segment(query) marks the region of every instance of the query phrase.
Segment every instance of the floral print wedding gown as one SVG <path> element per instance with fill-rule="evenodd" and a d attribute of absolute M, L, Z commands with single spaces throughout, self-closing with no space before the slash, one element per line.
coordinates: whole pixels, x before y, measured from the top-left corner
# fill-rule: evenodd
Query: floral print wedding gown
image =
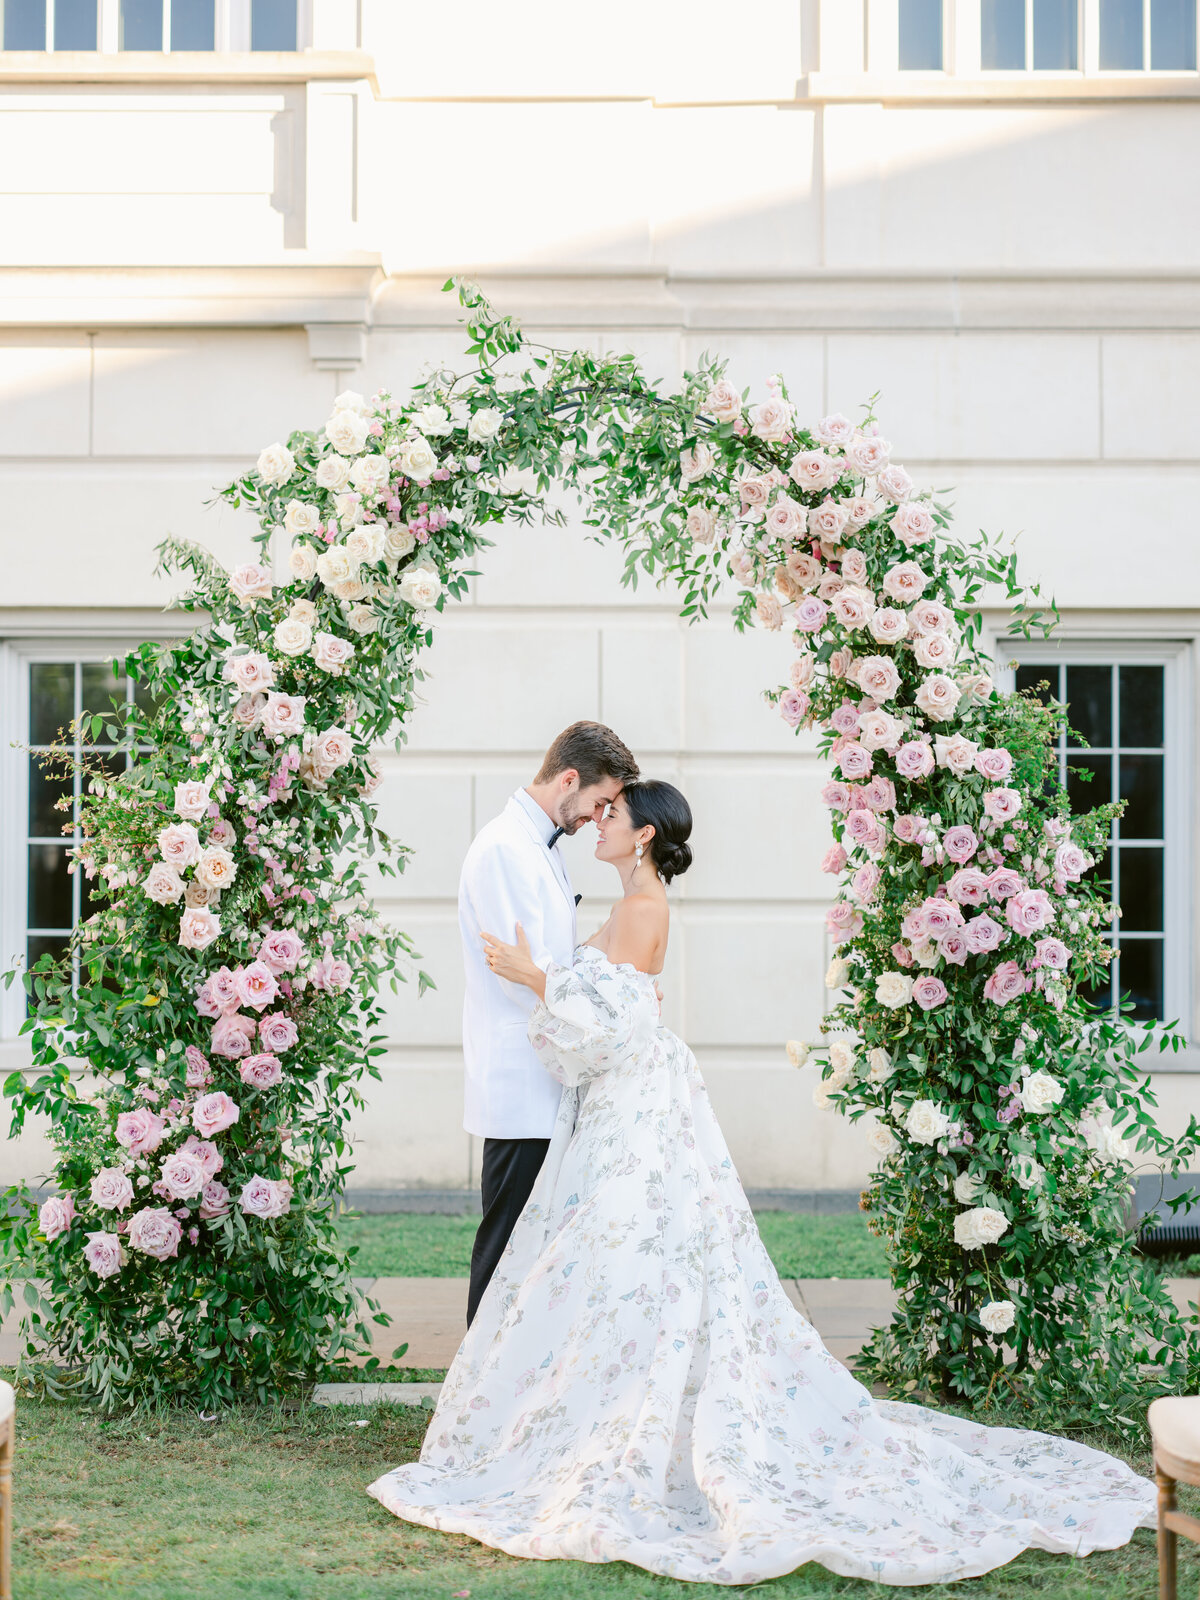
<path fill-rule="evenodd" d="M 691 1051 L 660 1022 L 654 979 L 584 944 L 569 970 L 553 966 L 529 1027 L 534 1048 L 565 1089 L 545 1163 L 445 1383 L 418 1462 L 386 1472 L 368 1491 L 399 1518 L 474 1538 L 518 1557 L 626 1562 L 678 1579 L 737 1585 L 768 1579 L 815 1560 L 836 1573 L 902 1586 L 970 1577 L 1005 1563 L 1026 1547 L 1078 1554 L 1119 1546 L 1154 1519 L 1153 1487 L 1117 1460 L 1063 1438 L 981 1426 L 919 1407 L 874 1399 L 824 1348 L 815 1330 L 789 1301 L 764 1248 Z"/>

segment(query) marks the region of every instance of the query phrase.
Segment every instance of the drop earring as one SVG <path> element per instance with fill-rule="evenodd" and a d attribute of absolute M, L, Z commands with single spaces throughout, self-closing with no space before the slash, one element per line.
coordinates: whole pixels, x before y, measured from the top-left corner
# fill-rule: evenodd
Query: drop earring
<path fill-rule="evenodd" d="M 635 847 L 635 873 L 642 863 L 643 853 L 643 846 L 641 842 L 638 842 Z"/>

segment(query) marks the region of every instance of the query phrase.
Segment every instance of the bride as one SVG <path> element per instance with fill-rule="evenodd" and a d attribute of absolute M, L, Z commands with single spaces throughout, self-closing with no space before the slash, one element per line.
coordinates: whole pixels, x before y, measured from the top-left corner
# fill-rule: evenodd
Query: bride
<path fill-rule="evenodd" d="M 670 927 L 666 885 L 689 865 L 691 817 L 685 798 L 666 782 L 630 784 L 604 815 L 595 856 L 617 868 L 624 893 L 601 930 L 575 951 L 571 968 L 537 968 L 520 927 L 515 946 L 484 935 L 492 970 L 535 991 L 530 1037 L 540 1060 L 565 1087 L 545 1164 L 444 1384 L 418 1463 L 388 1471 L 368 1491 L 399 1518 L 472 1537 L 517 1557 L 625 1562 L 677 1579 L 744 1585 L 781 1575 L 806 1562 L 889 1585 L 916 1585 L 981 1575 L 1029 1547 L 1080 1555 L 1125 1544 L 1136 1527 L 1154 1525 L 1153 1487 L 1117 1460 L 1063 1438 L 981 1425 L 917 1406 L 875 1399 L 830 1353 L 784 1292 L 762 1242 L 689 1047 L 660 1023 L 658 987 Z"/>

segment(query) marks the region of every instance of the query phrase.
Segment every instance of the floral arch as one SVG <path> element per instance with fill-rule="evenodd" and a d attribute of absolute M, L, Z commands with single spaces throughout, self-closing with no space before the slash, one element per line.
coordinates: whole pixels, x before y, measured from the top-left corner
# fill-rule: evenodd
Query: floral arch
<path fill-rule="evenodd" d="M 406 853 L 375 826 L 373 745 L 404 726 L 433 612 L 458 595 L 492 524 L 543 513 L 551 484 L 579 489 L 592 530 L 625 546 L 625 579 L 675 583 L 685 618 L 704 614 L 722 581 L 736 580 L 735 621 L 794 631 L 791 681 L 765 691 L 790 726 L 817 726 L 833 771 L 823 793 L 836 839 L 823 864 L 839 885 L 828 923 L 837 940 L 818 1100 L 870 1123 L 877 1166 L 862 1205 L 887 1244 L 900 1308 L 859 1357 L 859 1372 L 897 1392 L 1030 1405 L 1124 1427 L 1147 1394 L 1197 1381 L 1200 1352 L 1158 1279 L 1135 1257 L 1125 1214 L 1136 1153 L 1177 1169 L 1196 1151 L 1196 1127 L 1175 1147 L 1154 1128 L 1136 1058 L 1151 1039 L 1086 1006 L 1076 989 L 1104 972 L 1103 899 L 1087 875 L 1113 807 L 1071 818 L 1051 747 L 1066 709 L 995 690 L 979 641 L 981 592 L 1000 586 L 1023 632 L 1053 622 L 1018 586 L 1013 556 L 951 536 L 947 510 L 917 490 L 870 418 L 801 426 L 780 380 L 753 406 L 708 362 L 671 396 L 645 381 L 634 359 L 536 350 L 472 288 L 460 286 L 475 370 L 431 375 L 408 400 L 343 394 L 325 428 L 271 446 L 223 498 L 258 515 L 260 558 L 226 572 L 198 546 L 168 540 L 162 562 L 193 579 L 183 605 L 208 617 L 181 642 L 143 645 L 123 663 L 163 707 L 147 721 L 133 704 L 109 735 L 143 751 L 119 780 L 92 775 L 78 867 L 101 880 L 106 903 L 77 934 L 88 981 L 76 991 L 46 957 L 27 978 L 35 1074 L 8 1079 L 16 1129 L 35 1110 L 52 1119 L 57 1195 L 36 1210 L 19 1186 L 0 1225 L 9 1274 L 25 1276 L 30 1369 L 61 1383 L 64 1369 L 108 1405 L 185 1398 L 208 1406 L 273 1395 L 366 1345 L 368 1331 L 334 1219 L 349 1164 L 346 1123 L 383 1048 L 379 987 L 411 944 L 373 918 L 362 869 L 368 856 L 399 872 Z M 286 544 L 287 577 L 272 576 L 271 541 Z M 96 1087 L 82 1093 L 69 1068 L 84 1058 Z"/>

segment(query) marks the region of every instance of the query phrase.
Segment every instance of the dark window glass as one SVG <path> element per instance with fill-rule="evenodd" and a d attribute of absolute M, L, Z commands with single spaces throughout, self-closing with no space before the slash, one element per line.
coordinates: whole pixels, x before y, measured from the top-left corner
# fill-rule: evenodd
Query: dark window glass
<path fill-rule="evenodd" d="M 1073 814 L 1084 814 L 1112 800 L 1112 758 L 1106 755 L 1098 756 L 1072 752 L 1068 759 L 1066 782 L 1069 803 Z"/>
<path fill-rule="evenodd" d="M 1163 847 L 1121 846 L 1120 851 L 1120 902 L 1122 915 L 1120 932 L 1162 932 L 1164 917 Z"/>
<path fill-rule="evenodd" d="M 39 663 L 30 665 L 30 742 L 35 745 L 52 743 L 60 736 L 60 730 L 66 730 L 74 717 L 74 692 L 75 672 L 74 663 Z"/>
<path fill-rule="evenodd" d="M 1089 746 L 1103 748 L 1112 746 L 1112 669 L 1106 665 L 1069 665 L 1067 669 L 1066 692 L 1069 728 Z M 1069 739 L 1069 743 L 1077 746 L 1077 739 Z"/>
<path fill-rule="evenodd" d="M 1151 67 L 1155 70 L 1194 70 L 1196 66 L 1196 0 L 1151 0 Z"/>
<path fill-rule="evenodd" d="M 141 681 L 135 680 L 133 688 L 133 697 L 136 704 L 145 716 L 153 716 L 159 708 L 160 701 L 151 691 L 148 685 Z"/>
<path fill-rule="evenodd" d="M 46 49 L 46 11 L 45 0 L 3 0 L 3 49 L 8 50 L 34 50 L 41 51 Z"/>
<path fill-rule="evenodd" d="M 296 0 L 252 0 L 251 23 L 251 50 L 256 51 L 295 51 L 297 47 L 297 13 Z"/>
<path fill-rule="evenodd" d="M 114 713 L 113 700 L 123 704 L 127 696 L 127 680 L 123 674 L 120 678 L 114 676 L 110 662 L 84 662 L 81 669 L 82 706 L 86 712 L 94 713 L 99 712 L 111 717 Z M 96 742 L 106 742 L 103 730 Z"/>
<path fill-rule="evenodd" d="M 50 954 L 53 959 L 60 959 L 67 951 L 69 942 L 67 935 L 31 935 L 27 941 L 27 965 L 31 970 L 43 954 Z"/>
<path fill-rule="evenodd" d="M 1128 995 L 1135 1002 L 1133 1015 L 1136 1020 L 1162 1019 L 1164 1013 L 1163 977 L 1164 963 L 1164 947 L 1161 938 L 1127 941 L 1122 945 L 1120 956 L 1113 969 L 1118 989 L 1123 998 Z"/>
<path fill-rule="evenodd" d="M 172 0 L 171 13 L 171 51 L 213 51 L 215 44 L 215 0 Z"/>
<path fill-rule="evenodd" d="M 1059 669 L 1056 664 L 1033 664 L 1023 663 L 1018 666 L 1016 673 L 1016 687 L 1019 692 L 1030 690 L 1035 691 L 1038 699 L 1045 703 L 1058 697 Z M 1045 684 L 1049 687 L 1039 687 Z"/>
<path fill-rule="evenodd" d="M 53 844 L 35 844 L 29 846 L 29 898 L 28 927 L 46 930 L 60 929 L 69 930 L 73 923 L 71 878 L 67 871 L 67 847 Z"/>
<path fill-rule="evenodd" d="M 120 13 L 119 49 L 131 51 L 162 51 L 163 0 L 121 0 Z"/>
<path fill-rule="evenodd" d="M 79 920 L 83 921 L 107 903 L 105 897 L 106 892 L 104 882 L 97 876 L 88 880 L 81 867 L 79 871 L 80 891 L 80 903 Z"/>
<path fill-rule="evenodd" d="M 1039 70 L 1077 70 L 1077 0 L 1034 0 L 1033 13 L 1033 67 Z"/>
<path fill-rule="evenodd" d="M 1103 70 L 1141 69 L 1143 65 L 1143 0 L 1100 0 L 1099 20 L 1100 24 L 1099 53 L 1099 65 Z"/>
<path fill-rule="evenodd" d="M 1164 669 L 1160 666 L 1123 666 L 1119 669 L 1120 739 L 1123 748 L 1160 747 L 1163 743 Z"/>
<path fill-rule="evenodd" d="M 1111 850 L 1107 848 L 1096 859 L 1094 866 L 1085 875 L 1085 880 L 1093 884 L 1101 894 L 1111 897 L 1112 883 L 1112 867 Z"/>
<path fill-rule="evenodd" d="M 97 0 L 56 0 L 54 15 L 54 37 L 53 44 L 55 50 L 82 50 L 91 51 L 97 49 Z"/>
<path fill-rule="evenodd" d="M 1102 982 L 1096 986 L 1080 985 L 1079 990 L 1081 997 L 1091 1004 L 1106 1010 L 1112 1007 L 1111 974 Z"/>
<path fill-rule="evenodd" d="M 35 757 L 29 757 L 29 834 L 33 837 L 56 838 L 61 836 L 64 824 L 70 824 L 72 817 L 70 809 L 62 812 L 54 808 L 59 798 L 69 798 L 73 792 L 72 776 L 50 771 L 40 766 Z"/>
<path fill-rule="evenodd" d="M 1164 806 L 1163 783 L 1163 755 L 1132 755 L 1122 754 L 1119 759 L 1119 797 L 1127 802 L 1126 809 L 1120 820 L 1121 840 L 1158 839 L 1163 838 Z"/>
<path fill-rule="evenodd" d="M 1023 70 L 1026 64 L 1025 11 L 1025 0 L 982 0 L 981 21 L 981 65 L 986 70 Z"/>
<path fill-rule="evenodd" d="M 899 0 L 899 67 L 904 70 L 940 70 L 942 66 L 942 0 Z"/>

